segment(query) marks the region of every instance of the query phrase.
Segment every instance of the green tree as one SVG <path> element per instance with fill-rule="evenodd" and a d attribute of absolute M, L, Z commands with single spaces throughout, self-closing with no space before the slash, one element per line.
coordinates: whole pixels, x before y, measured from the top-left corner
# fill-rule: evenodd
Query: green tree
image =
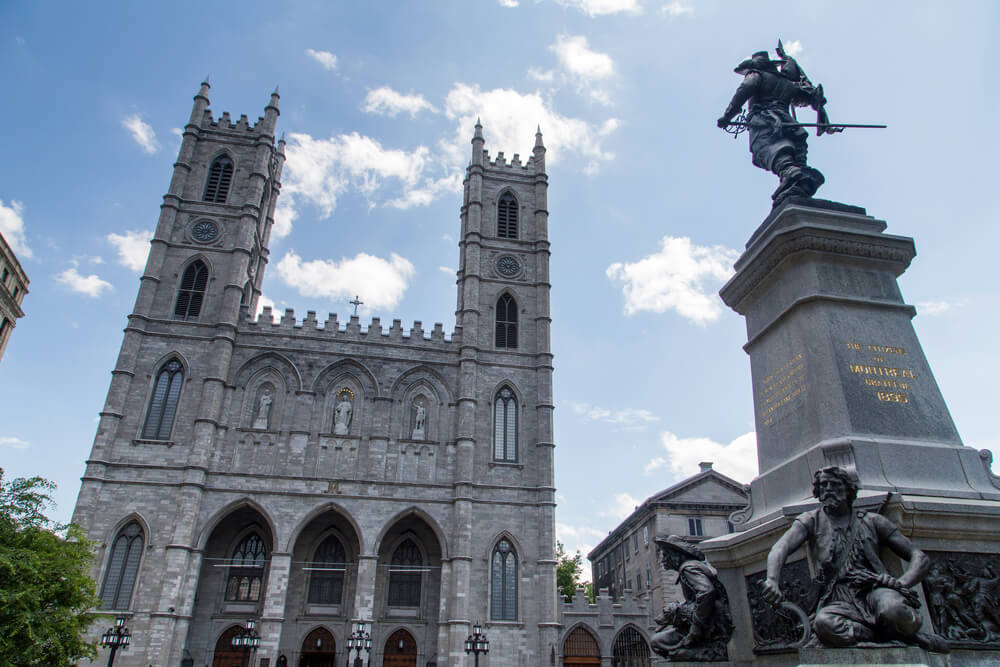
<path fill-rule="evenodd" d="M 90 545 L 76 526 L 56 525 L 43 513 L 51 503 L 52 483 L 39 477 L 19 478 L 6 482 L 0 468 L 0 664 L 60 666 L 74 664 L 83 657 L 96 657 L 96 638 L 88 640 L 85 636 L 96 616 L 91 611 L 101 603 L 95 596 L 95 584 L 87 574 L 93 558 Z"/>
<path fill-rule="evenodd" d="M 582 570 L 582 556 L 578 550 L 572 557 L 565 552 L 562 542 L 557 542 L 557 587 L 560 595 L 572 600 L 580 583 L 580 577 Z"/>

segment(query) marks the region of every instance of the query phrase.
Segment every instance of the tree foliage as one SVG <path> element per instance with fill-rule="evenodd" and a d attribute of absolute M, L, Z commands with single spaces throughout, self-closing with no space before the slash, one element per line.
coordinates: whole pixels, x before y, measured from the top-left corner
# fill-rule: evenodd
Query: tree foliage
<path fill-rule="evenodd" d="M 85 635 L 95 618 L 92 611 L 100 602 L 95 596 L 95 585 L 88 573 L 93 557 L 90 546 L 76 526 L 60 526 L 48 519 L 44 512 L 51 503 L 52 483 L 39 477 L 19 478 L 6 482 L 0 468 L 0 664 L 57 666 L 74 664 L 82 658 L 96 656 L 96 639 L 88 640 Z"/>
<path fill-rule="evenodd" d="M 582 556 L 578 550 L 572 557 L 565 552 L 562 542 L 557 542 L 557 567 L 556 571 L 557 577 L 557 587 L 560 595 L 571 601 L 580 585 L 580 578 L 582 571 Z"/>

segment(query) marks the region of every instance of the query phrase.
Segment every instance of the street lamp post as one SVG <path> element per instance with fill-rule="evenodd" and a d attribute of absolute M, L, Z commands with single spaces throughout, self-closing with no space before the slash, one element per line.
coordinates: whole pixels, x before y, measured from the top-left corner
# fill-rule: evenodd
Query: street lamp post
<path fill-rule="evenodd" d="M 243 631 L 232 637 L 232 645 L 237 648 L 243 648 L 244 652 L 244 657 L 243 662 L 246 667 L 250 666 L 250 653 L 258 648 L 261 640 L 259 635 L 256 631 L 256 621 L 252 618 L 248 618 Z"/>
<path fill-rule="evenodd" d="M 370 651 L 372 644 L 370 634 L 367 630 L 365 621 L 358 622 L 357 628 L 349 637 L 346 641 L 348 657 L 347 667 L 351 667 L 350 655 L 352 651 L 356 651 L 355 667 L 360 667 L 361 663 L 361 650 Z"/>
<path fill-rule="evenodd" d="M 479 653 L 488 654 L 489 650 L 489 642 L 484 632 L 483 633 L 481 624 L 477 621 L 472 628 L 473 632 L 466 638 L 464 646 L 466 654 L 474 653 L 475 663 L 475 667 L 479 666 Z"/>
<path fill-rule="evenodd" d="M 125 648 L 129 645 L 131 637 L 131 633 L 125 625 L 127 618 L 126 616 L 117 616 L 114 627 L 110 628 L 102 635 L 100 644 L 104 647 L 110 648 L 110 652 L 107 667 L 112 667 L 115 656 L 119 648 Z"/>

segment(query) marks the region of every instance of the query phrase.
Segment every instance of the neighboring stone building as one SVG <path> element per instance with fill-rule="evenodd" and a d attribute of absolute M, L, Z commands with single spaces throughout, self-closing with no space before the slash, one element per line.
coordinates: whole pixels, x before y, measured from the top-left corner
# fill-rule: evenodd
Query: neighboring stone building
<path fill-rule="evenodd" d="M 7 243 L 2 234 L 0 234 L 0 361 L 16 325 L 16 320 L 24 316 L 21 305 L 26 294 L 29 280 L 13 251 Z"/>
<path fill-rule="evenodd" d="M 658 536 L 677 535 L 693 542 L 732 532 L 733 528 L 728 519 L 728 515 L 747 506 L 748 497 L 742 484 L 714 470 L 711 463 L 703 462 L 700 472 L 648 498 L 588 554 L 595 590 L 608 589 L 612 598 L 619 599 L 627 592 L 646 599 L 650 622 L 660 611 L 666 602 L 682 599 L 679 588 L 670 577 L 663 574 L 654 540 Z"/>
<path fill-rule="evenodd" d="M 450 338 L 437 323 L 427 337 L 419 321 L 406 333 L 398 319 L 385 331 L 377 318 L 364 330 L 356 316 L 342 323 L 332 314 L 322 326 L 312 311 L 299 321 L 289 309 L 274 323 L 269 307 L 255 320 L 284 159 L 284 143 L 274 141 L 279 99 L 275 92 L 258 122 L 211 115 L 206 82 L 195 99 L 100 420 L 73 520 L 99 545 L 94 574 L 107 611 L 127 613 L 134 640 L 116 665 L 228 665 L 243 655 L 232 651 L 231 638 L 248 617 L 255 617 L 262 640 L 253 665 L 344 665 L 346 640 L 361 620 L 370 624 L 372 665 L 466 665 L 463 643 L 474 620 L 483 620 L 490 642 L 489 665 L 534 666 L 558 644 L 554 511 L 547 179 L 541 133 L 526 164 L 486 153 L 481 125 L 476 123 L 462 206 L 457 322 Z"/>

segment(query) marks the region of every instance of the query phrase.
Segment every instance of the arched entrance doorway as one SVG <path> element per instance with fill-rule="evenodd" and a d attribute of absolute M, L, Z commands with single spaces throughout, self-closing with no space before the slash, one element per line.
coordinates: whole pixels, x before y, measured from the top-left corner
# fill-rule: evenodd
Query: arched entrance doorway
<path fill-rule="evenodd" d="M 649 667 L 651 663 L 651 656 L 649 646 L 641 634 L 635 627 L 627 626 L 618 635 L 613 644 L 613 654 L 612 667 Z"/>
<path fill-rule="evenodd" d="M 601 665 L 600 651 L 597 641 L 592 634 L 582 627 L 576 627 L 566 638 L 563 648 L 563 667 L 580 667 L 590 665 Z"/>
<path fill-rule="evenodd" d="M 417 644 L 412 635 L 404 629 L 399 629 L 390 635 L 385 644 L 384 652 L 383 667 L 417 667 Z"/>
<path fill-rule="evenodd" d="M 335 640 L 332 633 L 321 627 L 313 630 L 305 637 L 301 649 L 299 667 L 335 667 Z"/>
<path fill-rule="evenodd" d="M 245 654 L 243 649 L 233 648 L 232 639 L 244 629 L 240 626 L 236 625 L 227 629 L 217 640 L 213 657 L 212 667 L 243 667 L 245 658 Z"/>

